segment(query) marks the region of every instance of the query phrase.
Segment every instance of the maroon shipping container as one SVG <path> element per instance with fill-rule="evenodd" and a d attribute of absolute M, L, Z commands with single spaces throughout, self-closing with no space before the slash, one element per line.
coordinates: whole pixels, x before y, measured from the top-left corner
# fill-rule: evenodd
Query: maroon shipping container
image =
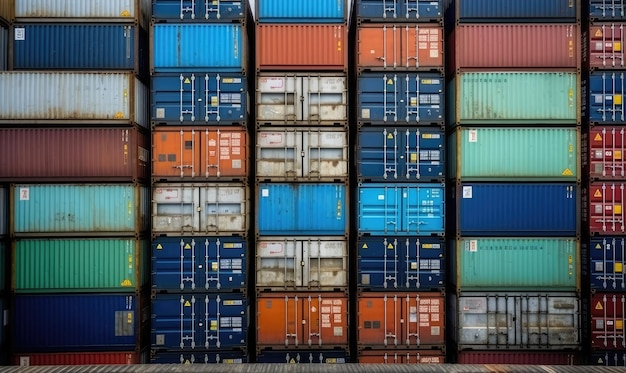
<path fill-rule="evenodd" d="M 617 350 L 626 351 L 626 336 L 624 328 L 626 321 L 626 293 L 597 293 L 592 295 L 591 306 L 591 330 L 592 348 L 607 350 Z"/>
<path fill-rule="evenodd" d="M 589 67 L 593 69 L 595 68 L 602 69 L 625 69 L 624 50 L 625 29 L 626 23 L 606 23 L 590 25 L 587 38 L 589 45 Z"/>
<path fill-rule="evenodd" d="M 588 139 L 589 158 L 587 165 L 589 174 L 592 179 L 605 180 L 617 179 L 622 180 L 626 179 L 626 142 L 626 127 L 592 127 L 589 132 Z"/>
<path fill-rule="evenodd" d="M 147 135 L 135 128 L 73 128 L 0 128 L 0 159 L 4 160 L 0 172 L 0 181 L 23 182 L 58 181 L 133 181 L 149 179 L 149 139 Z"/>
<path fill-rule="evenodd" d="M 457 363 L 462 364 L 499 364 L 522 365 L 579 365 L 582 359 L 577 352 L 559 352 L 539 351 L 535 352 L 523 351 L 480 351 L 469 350 L 458 352 Z"/>
<path fill-rule="evenodd" d="M 580 41 L 581 37 L 580 26 L 576 24 L 460 24 L 453 29 L 447 44 L 449 46 L 448 65 L 452 70 L 470 68 L 580 68 L 581 62 Z"/>
<path fill-rule="evenodd" d="M 626 233 L 626 228 L 625 221 L 626 215 L 623 204 L 625 200 L 626 186 L 626 182 L 591 182 L 587 191 L 588 205 L 589 209 L 587 218 L 588 218 L 589 229 L 591 234 L 612 235 L 617 234 L 622 235 Z"/>
<path fill-rule="evenodd" d="M 13 365 L 26 366 L 56 365 L 96 365 L 141 364 L 146 362 L 146 354 L 135 352 L 61 352 L 59 353 L 33 353 L 17 354 L 13 355 L 11 362 Z"/>

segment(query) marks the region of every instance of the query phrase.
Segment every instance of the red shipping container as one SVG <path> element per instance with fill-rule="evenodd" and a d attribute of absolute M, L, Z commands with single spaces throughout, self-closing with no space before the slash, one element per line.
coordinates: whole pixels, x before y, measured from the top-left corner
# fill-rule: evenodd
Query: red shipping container
<path fill-rule="evenodd" d="M 589 65 L 591 69 L 625 69 L 624 53 L 625 29 L 626 23 L 607 23 L 605 24 L 595 24 L 590 26 L 587 36 L 589 44 Z"/>
<path fill-rule="evenodd" d="M 149 137 L 137 128 L 85 128 L 70 127 L 66 128 L 0 128 L 0 159 L 4 160 L 0 172 L 0 180 L 13 182 L 92 181 L 135 181 L 149 179 Z"/>
<path fill-rule="evenodd" d="M 588 139 L 589 158 L 588 161 L 588 173 L 592 179 L 603 180 L 619 179 L 622 180 L 626 179 L 626 161 L 624 157 L 626 156 L 626 128 L 622 127 L 592 127 L 589 132 Z"/>
<path fill-rule="evenodd" d="M 358 356 L 358 363 L 371 364 L 441 364 L 445 363 L 445 353 L 441 350 L 360 350 Z"/>
<path fill-rule="evenodd" d="M 591 306 L 591 330 L 592 348 L 607 350 L 615 350 L 626 351 L 626 334 L 624 328 L 626 321 L 626 293 L 597 293 L 592 295 Z"/>
<path fill-rule="evenodd" d="M 348 54 L 347 27 L 343 24 L 268 24 L 256 23 L 256 65 L 257 71 L 317 71 L 322 70 L 347 71 L 348 63 Z"/>
<path fill-rule="evenodd" d="M 360 347 L 383 348 L 395 349 L 399 347 L 416 348 L 427 346 L 441 346 L 445 344 L 444 335 L 445 307 L 444 296 L 438 293 L 417 292 L 413 293 L 368 293 L 364 292 L 359 294 L 357 301 L 358 344 Z"/>
<path fill-rule="evenodd" d="M 626 230 L 625 219 L 626 215 L 623 206 L 625 200 L 626 186 L 626 182 L 591 182 L 587 194 L 589 202 L 588 222 L 590 233 L 595 234 L 613 235 L 616 234 L 625 234 Z"/>
<path fill-rule="evenodd" d="M 534 352 L 526 351 L 480 351 L 469 350 L 458 352 L 457 361 L 458 364 L 498 364 L 521 365 L 577 365 L 581 363 L 581 357 L 576 352 L 560 352 L 538 351 Z"/>
<path fill-rule="evenodd" d="M 442 71 L 444 62 L 443 57 L 443 26 L 436 24 L 416 24 L 361 24 L 357 30 L 357 66 L 359 70 L 394 70 L 398 69 L 405 70 L 433 70 Z"/>
<path fill-rule="evenodd" d="M 132 352 L 99 352 L 95 353 L 85 352 L 69 352 L 65 353 L 47 353 L 17 354 L 13 355 L 11 361 L 13 365 L 28 366 L 53 365 L 102 365 L 125 364 L 140 364 L 145 363 L 145 357 L 142 353 Z"/>
<path fill-rule="evenodd" d="M 580 39 L 580 26 L 575 24 L 460 24 L 453 29 L 447 44 L 450 52 L 447 56 L 449 67 L 453 70 L 471 68 L 580 68 L 581 64 Z"/>

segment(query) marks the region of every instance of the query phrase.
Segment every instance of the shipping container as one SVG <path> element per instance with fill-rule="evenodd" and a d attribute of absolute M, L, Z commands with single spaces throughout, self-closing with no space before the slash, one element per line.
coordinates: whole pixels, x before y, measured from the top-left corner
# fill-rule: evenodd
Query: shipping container
<path fill-rule="evenodd" d="M 130 73 L 110 72 L 91 73 L 83 72 L 39 72 L 4 72 L 0 73 L 0 109 L 0 122 L 14 126 L 25 124 L 29 126 L 36 124 L 69 124 L 76 123 L 86 126 L 90 125 L 123 124 L 135 123 L 144 128 L 148 128 L 149 89 Z"/>
<path fill-rule="evenodd" d="M 153 181 L 191 181 L 202 180 L 243 181 L 248 177 L 249 169 L 249 137 L 246 129 L 239 127 L 177 127 L 169 126 L 165 127 L 157 127 L 152 130 L 152 175 Z"/>
<path fill-rule="evenodd" d="M 445 363 L 445 350 L 394 350 L 371 350 L 360 350 L 357 357 L 358 363 L 363 364 L 441 364 Z"/>
<path fill-rule="evenodd" d="M 124 352 L 142 348 L 147 341 L 143 335 L 148 326 L 149 316 L 147 297 L 127 294 L 102 294 L 63 294 L 15 295 L 12 299 L 13 309 L 11 339 L 14 353 L 87 352 Z"/>
<path fill-rule="evenodd" d="M 150 173 L 149 164 L 150 145 L 148 135 L 137 128 L 73 127 L 69 125 L 63 128 L 41 128 L 24 126 L 20 128 L 0 128 L 0 158 L 13 161 L 5 162 L 0 170 L 0 180 L 14 182 L 73 181 L 77 182 L 92 181 L 136 181 L 149 180 Z"/>
<path fill-rule="evenodd" d="M 624 37 L 624 29 L 626 23 L 617 23 L 593 24 L 589 26 L 589 30 L 585 32 L 584 38 L 585 46 L 589 48 L 587 57 L 589 68 L 593 70 L 598 69 L 625 69 L 624 53 L 623 46 L 626 41 Z"/>
<path fill-rule="evenodd" d="M 247 78 L 240 73 L 211 73 L 161 74 L 152 76 L 151 83 L 151 118 L 153 126 L 170 124 L 179 125 L 225 125 L 236 124 L 245 126 L 248 119 L 249 103 Z"/>
<path fill-rule="evenodd" d="M 615 127 L 599 126 L 590 128 L 584 145 L 588 150 L 588 159 L 583 159 L 586 169 L 585 173 L 589 173 L 591 180 L 601 180 L 626 179 L 626 160 L 624 160 L 624 154 L 626 154 L 626 130 L 622 127 Z"/>
<path fill-rule="evenodd" d="M 623 208 L 626 201 L 625 194 L 626 182 L 593 182 L 589 184 L 589 189 L 586 194 L 588 200 L 588 216 L 582 215 L 588 224 L 590 233 L 593 235 L 599 234 L 612 235 L 624 235 L 626 228 L 626 213 Z"/>
<path fill-rule="evenodd" d="M 0 22 L 0 71 L 4 71 L 8 69 L 8 64 L 9 42 L 9 29 L 4 27 Z"/>
<path fill-rule="evenodd" d="M 567 22 L 572 23 L 580 21 L 580 0 L 528 0 L 521 2 L 517 0 L 444 0 L 444 7 L 447 13 L 454 17 L 449 24 L 460 23 L 487 22 L 501 23 L 512 22 L 519 23 L 542 22 Z"/>
<path fill-rule="evenodd" d="M 448 125 L 472 125 L 510 124 L 517 125 L 524 124 L 539 125 L 543 124 L 576 125 L 580 123 L 580 73 L 563 71 L 558 72 L 501 71 L 497 72 L 459 72 L 454 74 L 446 89 Z"/>
<path fill-rule="evenodd" d="M 3 295 L 0 298 L 0 313 L 2 316 L 2 321 L 0 324 L 0 347 L 3 347 L 4 347 L 7 339 L 7 334 L 8 312 L 8 303 Z M 0 363 L 5 363 L 4 361 L 8 356 L 6 355 L 4 356 L 0 355 Z M 2 348 L 3 351 L 6 348 Z M 0 293 L 1 294 L 5 293 Z"/>
<path fill-rule="evenodd" d="M 158 21 L 172 21 L 189 20 L 193 22 L 200 22 L 204 20 L 217 21 L 225 23 L 230 22 L 239 22 L 243 23 L 247 21 L 249 16 L 250 11 L 248 1 L 234 0 L 206 1 L 199 1 L 163 0 L 152 0 L 152 18 Z"/>
<path fill-rule="evenodd" d="M 327 24 L 334 23 L 346 23 L 349 16 L 350 8 L 347 0 L 319 0 L 308 2 L 304 2 L 288 0 L 260 0 L 256 2 L 256 19 L 261 23 L 323 23 Z"/>
<path fill-rule="evenodd" d="M 626 267 L 626 237 L 591 237 L 589 246 L 590 268 L 590 283 L 591 289 L 602 291 L 617 291 L 626 292 L 626 281 L 624 268 Z"/>
<path fill-rule="evenodd" d="M 585 85 L 589 91 L 584 93 L 588 95 L 588 102 L 582 103 L 586 105 L 586 113 L 589 119 L 591 125 L 601 125 L 622 124 L 626 123 L 624 109 L 623 96 L 626 92 L 624 88 L 626 80 L 624 71 L 592 71 L 589 76 Z"/>
<path fill-rule="evenodd" d="M 348 167 L 349 155 L 348 132 L 345 128 L 293 127 L 289 128 L 261 128 L 256 131 L 256 174 L 257 180 L 279 181 L 334 181 L 347 180 L 349 174 Z"/>
<path fill-rule="evenodd" d="M 338 291 L 347 290 L 348 286 L 349 266 L 348 240 L 335 237 L 259 237 L 256 241 L 256 284 L 257 291 L 305 291 L 309 290 L 328 291 Z"/>
<path fill-rule="evenodd" d="M 433 124 L 441 126 L 444 119 L 444 77 L 438 73 L 430 73 L 366 72 L 360 74 L 357 79 L 357 117 L 359 126 L 370 124 L 385 124 L 392 123 L 396 125 L 429 125 Z"/>
<path fill-rule="evenodd" d="M 440 290 L 446 286 L 445 255 L 445 239 L 436 237 L 359 237 L 357 244 L 357 285 L 359 289 L 379 291 L 394 289 L 400 291 L 417 291 Z"/>
<path fill-rule="evenodd" d="M 348 216 L 350 210 L 348 204 L 348 191 L 345 183 L 317 183 L 313 184 L 297 183 L 257 183 L 257 200 L 256 234 L 270 236 L 321 236 L 346 235 L 349 223 Z"/>
<path fill-rule="evenodd" d="M 453 28 L 446 44 L 450 51 L 447 55 L 447 67 L 452 71 L 469 68 L 478 68 L 491 70 L 495 68 L 510 68 L 521 69 L 525 68 L 546 69 L 581 68 L 581 30 L 579 24 L 532 23 L 534 24 L 460 24 Z"/>
<path fill-rule="evenodd" d="M 617 20 L 621 20 L 625 19 L 626 3 L 622 0 L 588 0 L 589 8 L 589 19 L 593 22 L 598 21 Z"/>
<path fill-rule="evenodd" d="M 234 351 L 224 350 L 223 351 L 199 352 L 158 352 L 152 353 L 149 364 L 242 364 L 248 362 L 248 357 L 245 352 L 233 350 Z"/>
<path fill-rule="evenodd" d="M 626 353 L 617 351 L 597 351 L 591 353 L 590 361 L 590 365 L 611 366 L 622 367 L 626 367 Z"/>
<path fill-rule="evenodd" d="M 84 292 L 109 292 L 124 293 L 141 291 L 149 282 L 149 243 L 147 239 L 86 239 L 17 239 L 13 241 L 12 256 L 12 291 L 16 293 L 57 293 Z"/>
<path fill-rule="evenodd" d="M 357 219 L 358 231 L 359 235 L 374 235 L 395 236 L 418 235 L 426 236 L 435 235 L 443 235 L 445 231 L 445 187 L 441 184 L 413 184 L 391 183 L 378 184 L 372 183 L 361 183 L 358 187 L 358 215 Z"/>
<path fill-rule="evenodd" d="M 435 21 L 442 22 L 443 8 L 442 0 L 395 0 L 391 1 L 387 0 L 356 0 L 356 4 L 355 11 L 358 22 L 390 22 L 401 21 L 405 22 L 422 21 Z"/>
<path fill-rule="evenodd" d="M 137 352 L 133 349 L 126 352 L 67 352 L 45 353 L 23 353 L 13 354 L 11 361 L 11 365 L 26 366 L 56 366 L 61 365 L 65 366 L 86 365 L 101 365 L 140 364 L 146 362 L 146 354 L 142 352 Z"/>
<path fill-rule="evenodd" d="M 225 293 L 207 294 L 156 294 L 153 298 L 151 304 L 151 319 L 152 349 L 171 352 L 180 351 L 207 350 L 211 349 L 219 351 L 223 350 L 228 351 L 234 348 L 245 348 L 248 343 L 248 301 L 245 295 L 238 293 L 229 294 Z"/>
<path fill-rule="evenodd" d="M 0 240 L 0 295 L 3 295 L 6 288 L 6 280 L 5 278 L 9 264 L 9 258 L 8 253 L 10 253 L 11 246 L 9 242 L 5 242 L 4 240 Z M 0 345 L 2 345 L 2 338 L 0 338 Z M 4 309 L 0 307 L 0 313 Z M 0 325 L 0 329 L 2 329 L 2 325 Z"/>
<path fill-rule="evenodd" d="M 518 365 L 577 365 L 581 364 L 583 359 L 581 354 L 573 351 L 518 351 L 514 350 L 504 351 L 481 351 L 467 350 L 457 352 L 457 364 L 495 364 Z"/>
<path fill-rule="evenodd" d="M 249 226 L 249 213 L 250 203 L 249 187 L 242 183 L 158 183 L 153 185 L 152 208 L 152 232 L 158 235 L 219 235 L 225 233 L 239 235 L 246 234 Z"/>
<path fill-rule="evenodd" d="M 393 350 L 397 348 L 414 348 L 412 349 L 435 347 L 441 348 L 445 346 L 445 334 L 444 327 L 446 307 L 444 294 L 433 292 L 388 293 L 360 293 L 357 298 L 357 342 L 360 348 L 367 347 Z"/>
<path fill-rule="evenodd" d="M 9 231 L 9 198 L 8 200 L 9 194 L 9 189 L 4 185 L 0 185 L 0 239 L 8 235 Z"/>
<path fill-rule="evenodd" d="M 258 294 L 256 298 L 257 305 L 256 326 L 257 324 L 256 339 L 258 348 L 271 347 L 275 349 L 285 348 L 290 350 L 303 349 L 320 349 L 339 348 L 347 350 L 349 342 L 349 316 L 348 296 L 344 293 L 272 292 Z"/>
<path fill-rule="evenodd" d="M 236 291 L 245 291 L 247 284 L 248 262 L 247 241 L 244 237 L 223 236 L 219 237 L 159 237 L 152 240 L 152 292 L 165 292 L 169 293 L 219 291 L 223 292 Z"/>
<path fill-rule="evenodd" d="M 575 236 L 579 231 L 579 205 L 578 186 L 573 183 L 537 183 L 533 184 L 525 183 L 465 183 L 458 184 L 454 189 L 455 195 L 448 201 L 453 207 L 456 199 L 456 230 L 460 236 L 470 237 L 475 236 L 553 236 L 560 237 Z"/>
<path fill-rule="evenodd" d="M 439 24 L 425 24 L 421 23 L 405 24 L 372 24 L 364 23 L 357 28 L 356 51 L 356 64 L 358 71 L 369 70 L 413 70 L 417 69 L 424 70 L 436 70 L 442 72 L 444 67 L 443 26 Z"/>
<path fill-rule="evenodd" d="M 286 350 L 288 351 L 272 350 L 262 351 L 256 354 L 256 362 L 262 364 L 278 364 L 282 363 L 289 364 L 341 364 L 350 363 L 349 350 L 338 348 L 333 350 Z"/>
<path fill-rule="evenodd" d="M 348 80 L 346 74 L 285 73 L 281 74 L 273 73 L 257 73 L 256 100 L 256 115 L 257 125 L 302 125 L 306 126 L 317 125 L 339 125 L 346 126 L 348 119 Z"/>
<path fill-rule="evenodd" d="M 255 32 L 256 66 L 257 71 L 306 71 L 331 70 L 347 72 L 348 66 L 348 29 L 346 24 L 270 24 L 257 23 Z M 306 2 L 314 5 L 318 2 Z M 300 2 L 289 2 L 295 4 Z"/>
<path fill-rule="evenodd" d="M 592 295 L 590 304 L 591 314 L 590 330 L 591 334 L 591 345 L 592 349 L 612 350 L 623 351 L 626 349 L 626 335 L 624 327 L 626 323 L 626 293 L 596 293 Z"/>
<path fill-rule="evenodd" d="M 573 238 L 510 238 L 466 238 L 450 241 L 450 249 L 449 253 L 454 259 L 452 263 L 450 284 L 459 292 L 488 290 L 498 291 L 580 291 L 580 244 L 578 240 Z"/>
<path fill-rule="evenodd" d="M 135 184 L 13 184 L 11 188 L 12 214 L 10 233 L 16 236 L 87 235 L 111 235 L 120 236 L 141 234 L 149 229 L 149 191 L 147 187 Z"/>
<path fill-rule="evenodd" d="M 9 25 L 8 24 L 13 20 L 15 12 L 15 1 L 11 0 L 12 1 L 1 1 L 0 4 L 0 25 L 5 24 Z"/>
<path fill-rule="evenodd" d="M 528 350 L 577 350 L 581 348 L 580 327 L 580 300 L 575 293 L 548 292 L 544 293 L 513 293 L 478 292 L 472 293 L 450 294 L 447 313 L 448 317 L 447 327 L 458 349 L 523 351 Z"/>
<path fill-rule="evenodd" d="M 249 47 L 246 28 L 242 24 L 232 23 L 200 23 L 188 24 L 177 22 L 179 23 L 153 23 L 151 27 L 150 40 L 150 67 L 151 73 L 178 72 L 182 70 L 186 72 L 233 72 L 244 73 L 247 68 L 248 51 Z M 207 48 L 208 44 L 212 48 Z"/>
<path fill-rule="evenodd" d="M 523 181 L 581 181 L 580 166 L 581 149 L 580 128 L 510 127 L 457 127 L 455 132 L 448 137 L 449 142 L 448 146 L 450 158 L 448 176 L 465 181 L 493 181 L 497 180 L 510 181 L 516 180 Z"/>

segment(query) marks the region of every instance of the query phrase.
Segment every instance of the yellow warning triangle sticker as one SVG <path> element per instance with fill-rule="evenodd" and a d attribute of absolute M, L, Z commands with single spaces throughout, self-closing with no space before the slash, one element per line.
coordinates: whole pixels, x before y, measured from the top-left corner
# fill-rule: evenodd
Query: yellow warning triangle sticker
<path fill-rule="evenodd" d="M 392 79 L 389 79 L 387 82 L 388 85 L 393 85 L 393 83 Z"/>
<path fill-rule="evenodd" d="M 184 364 L 186 364 L 190 365 L 191 364 L 189 360 L 185 360 Z"/>
<path fill-rule="evenodd" d="M 191 82 L 189 78 L 185 78 L 184 83 L 186 84 L 190 84 Z"/>
<path fill-rule="evenodd" d="M 393 245 L 392 244 L 388 244 L 387 249 L 393 249 Z"/>
<path fill-rule="evenodd" d="M 121 286 L 124 287 L 128 287 L 132 286 L 132 282 L 130 280 L 126 279 L 123 282 L 122 280 Z"/>
<path fill-rule="evenodd" d="M 602 248 L 600 244 L 597 244 L 595 247 L 595 249 L 601 249 Z"/>
<path fill-rule="evenodd" d="M 368 249 L 368 245 L 367 244 L 363 244 L 362 249 Z"/>
<path fill-rule="evenodd" d="M 602 37 L 603 34 L 602 33 L 601 29 L 598 29 L 595 34 L 595 37 Z"/>
<path fill-rule="evenodd" d="M 158 250 L 162 250 L 163 248 L 161 244 L 158 244 L 156 248 Z"/>
<path fill-rule="evenodd" d="M 600 134 L 596 134 L 595 138 L 594 136 L 594 141 L 602 141 L 602 136 Z"/>
<path fill-rule="evenodd" d="M 600 189 L 597 189 L 595 193 L 594 192 L 594 197 L 598 198 L 601 197 L 602 197 L 602 191 L 601 193 Z"/>
<path fill-rule="evenodd" d="M 568 168 L 567 168 L 563 171 L 562 176 L 573 176 L 573 175 L 572 171 Z"/>
<path fill-rule="evenodd" d="M 127 10 L 123 10 L 121 13 L 121 17 L 130 17 L 130 12 Z"/>
<path fill-rule="evenodd" d="M 190 307 L 191 305 L 189 301 L 186 301 L 184 304 L 185 307 Z"/>
<path fill-rule="evenodd" d="M 601 302 L 598 301 L 595 307 L 595 310 L 603 310 L 603 306 L 602 306 Z"/>
<path fill-rule="evenodd" d="M 289 363 L 292 364 L 296 364 L 296 363 L 295 359 L 292 358 Z"/>
<path fill-rule="evenodd" d="M 191 249 L 191 246 L 188 244 L 187 243 L 184 247 L 184 249 Z"/>
<path fill-rule="evenodd" d="M 386 137 L 389 139 L 393 139 L 393 134 L 389 133 L 390 134 Z"/>
<path fill-rule="evenodd" d="M 124 119 L 125 116 L 124 115 L 122 112 L 118 112 L 114 115 L 114 119 Z"/>

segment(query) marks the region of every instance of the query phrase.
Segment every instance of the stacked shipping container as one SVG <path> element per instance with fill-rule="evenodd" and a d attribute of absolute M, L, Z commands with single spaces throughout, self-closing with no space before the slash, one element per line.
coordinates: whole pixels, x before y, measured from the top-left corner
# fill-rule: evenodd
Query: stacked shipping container
<path fill-rule="evenodd" d="M 580 25 L 578 5 L 572 0 L 530 1 L 447 0 L 446 19 L 450 21 L 447 33 L 447 96 L 448 156 L 451 198 L 449 257 L 450 268 L 448 326 L 456 361 L 468 363 L 513 364 L 556 364 L 573 363 L 580 348 L 579 298 L 580 284 L 580 239 L 578 206 L 580 173 Z"/>

